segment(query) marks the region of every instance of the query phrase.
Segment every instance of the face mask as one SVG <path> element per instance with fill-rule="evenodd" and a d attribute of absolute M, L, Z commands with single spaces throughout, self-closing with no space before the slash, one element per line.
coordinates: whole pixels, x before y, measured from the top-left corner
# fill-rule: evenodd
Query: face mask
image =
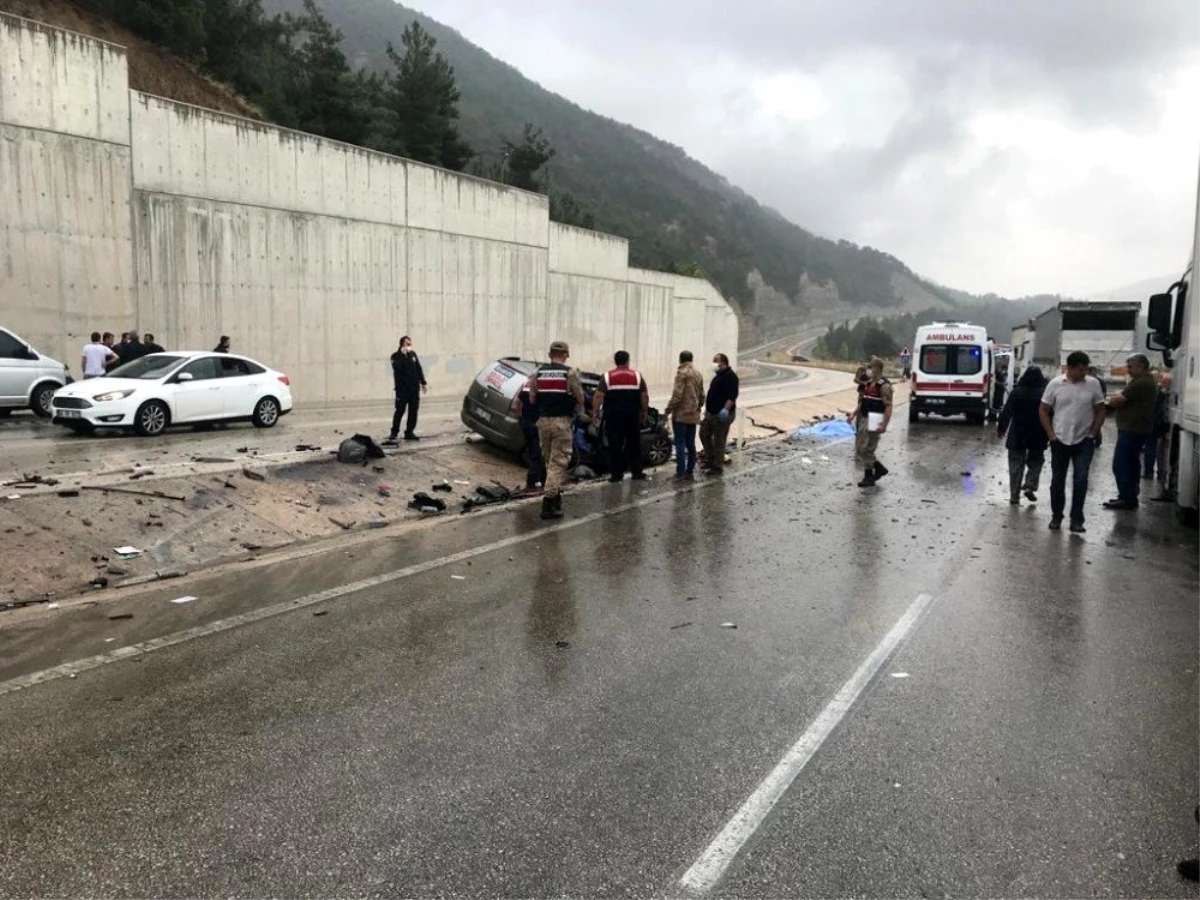
<path fill-rule="evenodd" d="M 718 373 L 721 371 L 721 367 L 719 363 L 714 363 L 712 366 L 713 370 Z"/>

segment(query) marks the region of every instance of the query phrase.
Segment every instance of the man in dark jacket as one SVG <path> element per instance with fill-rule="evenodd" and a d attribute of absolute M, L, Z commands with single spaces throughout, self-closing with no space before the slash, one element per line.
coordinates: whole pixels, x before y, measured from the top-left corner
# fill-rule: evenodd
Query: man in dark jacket
<path fill-rule="evenodd" d="M 725 453 L 729 431 L 736 415 L 736 403 L 739 393 L 739 378 L 730 366 L 728 355 L 718 352 L 713 358 L 714 375 L 710 383 L 705 402 L 704 414 L 700 426 L 700 437 L 705 455 L 705 470 L 712 475 L 722 475 Z"/>
<path fill-rule="evenodd" d="M 1035 502 L 1041 471 L 1043 467 L 1048 438 L 1039 420 L 1039 407 L 1047 382 L 1040 368 L 1031 365 L 1021 376 L 1017 384 L 1005 403 L 1000 415 L 997 432 L 1000 438 L 1007 434 L 1006 445 L 1008 452 L 1010 483 L 1010 504 L 1019 505 L 1022 489 L 1028 501 Z"/>
<path fill-rule="evenodd" d="M 394 379 L 395 405 L 391 428 L 388 441 L 396 441 L 398 434 L 401 420 L 407 408 L 407 420 L 404 439 L 412 442 L 420 439 L 415 433 L 421 393 L 427 391 L 427 385 L 419 359 L 414 350 L 411 338 L 406 335 L 400 339 L 399 348 L 391 357 L 391 361 Z"/>

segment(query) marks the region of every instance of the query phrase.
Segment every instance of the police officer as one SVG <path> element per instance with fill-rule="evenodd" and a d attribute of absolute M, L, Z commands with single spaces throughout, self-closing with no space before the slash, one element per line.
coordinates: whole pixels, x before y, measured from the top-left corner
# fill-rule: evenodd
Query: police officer
<path fill-rule="evenodd" d="M 554 519 L 563 517 L 561 494 L 572 452 L 573 440 L 572 422 L 577 413 L 582 413 L 585 400 L 578 372 L 566 364 L 569 354 L 569 347 L 564 341 L 554 341 L 549 348 L 550 362 L 539 367 L 528 383 L 529 396 L 537 411 L 537 427 L 546 471 L 545 488 L 541 515 L 542 519 Z"/>
<path fill-rule="evenodd" d="M 630 354 L 623 349 L 614 354 L 614 367 L 603 376 L 593 396 L 593 419 L 598 416 L 603 405 L 603 419 L 609 454 L 610 482 L 622 482 L 627 463 L 633 480 L 643 480 L 647 477 L 643 470 L 641 446 L 641 431 L 648 418 L 649 402 L 647 385 L 640 373 L 630 367 Z"/>
<path fill-rule="evenodd" d="M 855 448 L 857 458 L 864 467 L 865 474 L 863 480 L 858 483 L 859 488 L 874 486 L 878 480 L 888 474 L 888 469 L 878 462 L 875 456 L 880 437 L 886 430 L 891 418 L 893 405 L 893 389 L 889 380 L 883 376 L 883 360 L 875 357 L 870 360 L 868 379 L 861 385 L 856 409 L 853 417 L 857 430 Z M 883 418 L 877 430 L 869 430 L 870 413 L 880 414 Z"/>

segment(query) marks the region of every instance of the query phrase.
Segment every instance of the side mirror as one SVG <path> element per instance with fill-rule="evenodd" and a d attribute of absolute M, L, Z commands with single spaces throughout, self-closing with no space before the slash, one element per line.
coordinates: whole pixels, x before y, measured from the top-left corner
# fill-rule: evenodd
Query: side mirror
<path fill-rule="evenodd" d="M 1166 342 L 1172 330 L 1172 310 L 1174 298 L 1170 293 L 1153 294 L 1149 299 L 1148 318 L 1148 330 L 1160 341 Z"/>
<path fill-rule="evenodd" d="M 175 380 L 179 383 L 189 382 L 194 380 L 193 374 L 188 372 L 183 372 L 176 376 Z"/>

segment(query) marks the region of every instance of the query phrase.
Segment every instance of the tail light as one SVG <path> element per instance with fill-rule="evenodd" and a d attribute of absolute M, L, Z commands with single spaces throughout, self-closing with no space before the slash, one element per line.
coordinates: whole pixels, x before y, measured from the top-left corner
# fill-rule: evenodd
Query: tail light
<path fill-rule="evenodd" d="M 509 408 L 509 416 L 519 419 L 521 417 L 522 405 L 519 393 L 513 400 Z"/>
<path fill-rule="evenodd" d="M 983 379 L 983 394 L 985 398 L 989 395 L 990 391 L 989 392 L 991 377 L 991 375 L 985 373 Z"/>
<path fill-rule="evenodd" d="M 290 386 L 290 378 L 286 375 L 281 375 L 277 377 L 281 383 L 285 385 Z"/>

